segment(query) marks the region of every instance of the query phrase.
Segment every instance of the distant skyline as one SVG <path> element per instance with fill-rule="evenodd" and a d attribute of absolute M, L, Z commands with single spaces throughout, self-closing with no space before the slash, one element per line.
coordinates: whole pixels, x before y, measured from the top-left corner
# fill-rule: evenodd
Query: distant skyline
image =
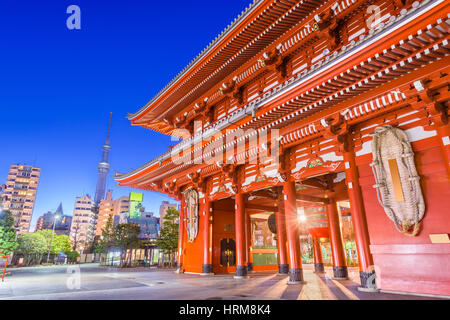
<path fill-rule="evenodd" d="M 144 207 L 158 216 L 160 201 L 176 202 L 166 195 L 117 186 L 113 178 L 114 172 L 128 172 L 164 153 L 172 143 L 169 137 L 132 125 L 125 115 L 137 111 L 151 99 L 221 32 L 251 2 L 238 0 L 224 2 L 201 0 L 195 1 L 157 2 L 131 0 L 126 2 L 75 0 L 71 1 L 33 1 L 3 0 L 0 4 L 0 28 L 2 35 L 0 46 L 0 120 L 2 147 L 0 154 L 0 182 L 5 182 L 10 164 L 27 164 L 41 167 L 41 176 L 31 226 L 32 231 L 39 216 L 49 211 L 55 211 L 61 201 L 66 214 L 72 215 L 76 196 L 87 194 L 94 198 L 97 176 L 97 164 L 101 158 L 101 148 L 105 139 L 109 112 L 113 112 L 111 132 L 110 172 L 108 176 L 106 190 L 111 189 L 115 199 L 135 191 L 144 193 Z M 81 10 L 81 30 L 70 30 L 66 28 L 67 6 L 77 4 Z"/>

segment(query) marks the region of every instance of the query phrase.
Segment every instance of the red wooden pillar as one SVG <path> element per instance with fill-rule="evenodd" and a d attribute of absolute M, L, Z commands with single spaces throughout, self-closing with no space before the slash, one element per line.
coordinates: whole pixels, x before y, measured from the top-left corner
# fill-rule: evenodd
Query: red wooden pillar
<path fill-rule="evenodd" d="M 282 201 L 278 201 L 278 212 L 276 212 L 277 237 L 278 256 L 279 264 L 279 274 L 287 275 L 289 272 L 289 265 L 287 260 L 286 249 L 286 236 L 285 215 L 284 206 Z"/>
<path fill-rule="evenodd" d="M 324 272 L 324 268 L 322 254 L 320 243 L 318 238 L 313 237 L 313 241 L 314 259 L 314 263 L 315 271 L 316 273 L 320 273 Z"/>
<path fill-rule="evenodd" d="M 248 272 L 253 271 L 253 263 L 252 248 L 252 244 L 251 223 L 251 219 L 250 214 L 246 213 L 245 214 L 245 244 L 246 244 L 245 248 L 246 254 L 247 268 Z"/>
<path fill-rule="evenodd" d="M 288 181 L 283 184 L 286 229 L 288 245 L 289 263 L 289 279 L 288 284 L 295 284 L 303 282 L 303 275 L 302 266 L 299 237 L 297 213 L 296 196 L 295 182 L 291 181 Z"/>
<path fill-rule="evenodd" d="M 207 275 L 212 274 L 211 251 L 211 247 L 210 245 L 211 241 L 210 224 L 210 220 L 212 209 L 212 205 L 211 201 L 207 198 L 205 198 L 203 208 L 203 217 L 204 221 L 203 228 L 202 233 L 203 231 L 203 257 L 202 274 Z"/>
<path fill-rule="evenodd" d="M 350 202 L 352 219 L 354 230 L 359 263 L 361 286 L 361 290 L 368 290 L 372 284 L 368 284 L 368 278 L 373 276 L 372 265 L 373 267 L 373 259 L 370 250 L 370 242 L 362 194 L 359 182 L 359 176 L 355 160 L 355 154 L 351 146 L 348 151 L 343 153 L 345 165 L 345 170 L 348 194 Z"/>
<path fill-rule="evenodd" d="M 335 199 L 331 198 L 328 200 L 330 201 L 327 205 L 327 210 L 328 222 L 330 238 L 332 254 L 333 264 L 333 271 L 334 279 L 341 280 L 348 279 L 348 272 L 345 259 L 345 255 L 342 240 L 338 213 Z"/>
<path fill-rule="evenodd" d="M 449 181 L 450 181 L 450 125 L 447 124 L 442 126 L 437 127 L 437 131 L 439 139 L 440 145 L 443 155 Z"/>
<path fill-rule="evenodd" d="M 239 278 L 246 277 L 247 275 L 246 255 L 245 250 L 245 210 L 244 195 L 238 192 L 235 196 L 235 216 L 236 248 L 236 274 L 235 278 Z"/>
<path fill-rule="evenodd" d="M 179 229 L 178 250 L 178 255 L 177 272 L 183 272 L 183 258 L 184 242 L 184 238 L 185 210 L 186 202 L 185 204 L 184 194 L 182 197 L 180 209 L 179 225 Z"/>

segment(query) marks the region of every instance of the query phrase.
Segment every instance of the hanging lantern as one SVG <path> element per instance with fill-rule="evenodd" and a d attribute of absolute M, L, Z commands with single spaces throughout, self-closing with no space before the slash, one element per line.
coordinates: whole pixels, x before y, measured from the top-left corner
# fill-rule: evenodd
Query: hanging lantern
<path fill-rule="evenodd" d="M 268 219 L 267 224 L 268 222 L 268 227 L 271 232 L 275 234 L 277 233 L 276 216 L 275 214 L 271 214 Z"/>

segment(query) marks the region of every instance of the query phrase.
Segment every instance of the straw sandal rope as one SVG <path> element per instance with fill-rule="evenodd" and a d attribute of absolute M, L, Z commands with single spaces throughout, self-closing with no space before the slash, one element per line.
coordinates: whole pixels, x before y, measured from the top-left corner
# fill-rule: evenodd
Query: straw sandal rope
<path fill-rule="evenodd" d="M 414 154 L 407 136 L 403 130 L 387 125 L 376 128 L 372 134 L 373 138 L 372 145 L 373 162 L 371 164 L 376 183 L 374 187 L 377 191 L 378 200 L 387 215 L 394 223 L 398 231 L 408 236 L 416 236 L 419 231 L 419 224 L 424 217 L 425 206 L 422 192 L 417 172 L 414 161 Z M 394 192 L 394 186 L 389 167 L 389 159 L 396 159 L 404 201 L 397 201 Z"/>

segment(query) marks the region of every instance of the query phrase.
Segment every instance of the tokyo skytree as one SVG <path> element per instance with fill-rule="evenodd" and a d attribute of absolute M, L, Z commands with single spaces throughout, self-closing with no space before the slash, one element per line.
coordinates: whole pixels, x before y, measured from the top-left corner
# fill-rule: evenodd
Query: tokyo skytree
<path fill-rule="evenodd" d="M 111 124 L 112 112 L 110 112 L 108 127 L 105 142 L 102 148 L 102 158 L 97 167 L 98 169 L 98 177 L 91 218 L 89 226 L 88 235 L 88 242 L 93 242 L 97 224 L 100 201 L 105 199 L 106 191 L 106 183 L 107 175 L 110 169 L 110 165 L 108 161 L 110 149 L 111 149 L 110 142 L 110 132 Z"/>

